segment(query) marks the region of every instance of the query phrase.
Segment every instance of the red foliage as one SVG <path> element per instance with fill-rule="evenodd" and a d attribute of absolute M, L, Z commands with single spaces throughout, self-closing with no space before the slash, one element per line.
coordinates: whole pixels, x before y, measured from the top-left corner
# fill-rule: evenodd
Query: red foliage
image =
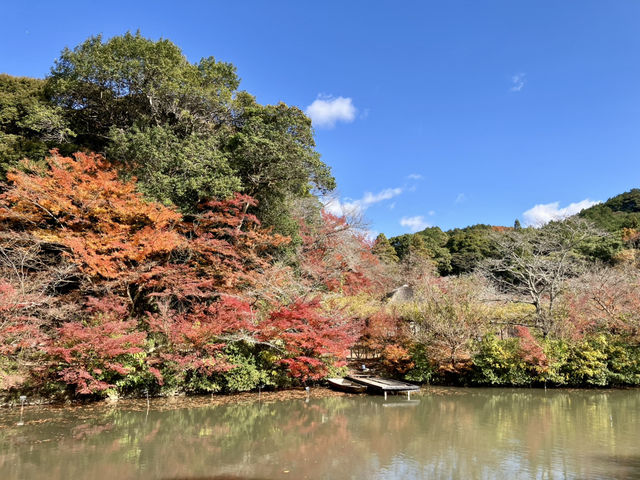
<path fill-rule="evenodd" d="M 0 278 L 0 355 L 13 355 L 25 349 L 36 349 L 45 340 L 40 328 L 42 321 L 29 313 L 30 307 L 39 303 L 40 296 L 32 294 L 25 294 L 20 292 L 11 284 Z"/>
<path fill-rule="evenodd" d="M 25 161 L 23 170 L 9 172 L 7 190 L 0 195 L 0 228 L 27 235 L 43 244 L 57 245 L 53 254 L 34 249 L 33 272 L 23 274 L 28 283 L 40 275 L 42 289 L 25 289 L 63 298 L 64 308 L 41 321 L 31 317 L 34 305 L 42 301 L 15 290 L 16 283 L 0 282 L 0 354 L 13 355 L 27 349 L 42 352 L 41 370 L 74 387 L 78 395 L 104 391 L 135 373 L 150 373 L 162 384 L 160 365 L 173 365 L 179 372 L 196 371 L 206 376 L 233 368 L 223 350 L 229 342 L 260 341 L 282 353 L 279 359 L 293 377 L 306 381 L 326 376 L 328 364 L 342 357 L 355 339 L 355 323 L 323 314 L 318 301 L 299 300 L 284 308 L 274 298 L 262 299 L 261 305 L 278 305 L 265 320 L 257 325 L 250 305 L 237 295 L 257 296 L 270 266 L 270 252 L 289 240 L 261 227 L 257 217 L 246 212 L 257 203 L 249 196 L 237 194 L 229 200 L 204 202 L 198 215 L 184 219 L 176 210 L 145 200 L 136 190 L 135 180 L 124 182 L 101 155 L 78 153 L 74 158 L 62 157 L 55 150 L 47 160 L 47 169 L 41 171 L 33 164 Z M 371 245 L 343 219 L 324 213 L 319 226 L 303 231 L 302 263 L 307 288 L 319 285 L 351 294 L 381 285 L 377 259 L 370 251 Z M 53 256 L 65 267 L 51 275 L 41 275 L 38 269 L 47 268 Z M 60 278 L 65 291 L 62 295 L 55 285 Z M 145 323 L 137 320 L 148 310 Z"/>
<path fill-rule="evenodd" d="M 127 356 L 142 352 L 146 339 L 146 333 L 136 330 L 137 321 L 126 319 L 128 311 L 117 298 L 92 299 L 88 300 L 87 311 L 92 315 L 86 323 L 69 322 L 57 329 L 57 335 L 45 349 L 53 367 L 57 370 L 60 378 L 66 383 L 75 386 L 78 394 L 89 394 L 101 391 L 111 387 L 110 380 L 126 376 L 132 373 L 130 368 L 126 368 L 123 364 Z"/>
<path fill-rule="evenodd" d="M 180 313 L 170 310 L 160 314 L 149 314 L 148 321 L 149 329 L 155 336 L 157 347 L 155 354 L 157 362 L 170 362 L 177 367 L 179 371 L 196 370 L 205 375 L 228 370 L 233 367 L 224 357 L 222 350 L 229 341 L 251 340 L 250 333 L 255 330 L 250 306 L 245 302 L 237 298 L 225 296 L 219 301 L 211 305 L 197 304 L 189 313 Z"/>
<path fill-rule="evenodd" d="M 355 325 L 341 318 L 328 316 L 322 313 L 318 300 L 307 301 L 299 299 L 292 304 L 273 311 L 259 326 L 259 336 L 261 340 L 281 345 L 284 352 L 281 363 L 287 367 L 290 375 L 303 381 L 320 379 L 327 375 L 327 364 L 344 357 L 347 351 L 357 338 Z"/>
<path fill-rule="evenodd" d="M 523 360 L 530 365 L 541 368 L 545 368 L 549 366 L 548 359 L 539 343 L 531 333 L 528 327 L 522 326 L 515 326 L 516 334 L 520 340 L 520 350 Z"/>
<path fill-rule="evenodd" d="M 378 289 L 385 283 L 378 257 L 371 252 L 372 245 L 366 238 L 363 233 L 359 232 L 350 225 L 345 217 L 339 217 L 323 210 L 320 224 L 313 226 L 302 220 L 300 222 L 303 244 L 300 252 L 301 268 L 312 288 L 323 287 L 330 291 L 341 292 L 347 295 L 353 295 L 363 291 L 369 291 Z"/>
<path fill-rule="evenodd" d="M 597 331 L 605 331 L 626 336 L 630 338 L 640 339 L 640 275 L 635 268 L 628 267 L 603 270 L 585 275 L 575 281 L 570 291 L 566 295 L 568 318 L 574 331 L 574 335 L 580 337 L 585 334 Z"/>
<path fill-rule="evenodd" d="M 253 284 L 269 264 L 269 251 L 289 241 L 287 237 L 271 233 L 268 229 L 261 228 L 260 223 L 255 216 L 246 213 L 246 209 L 256 203 L 250 196 L 236 194 L 232 199 L 221 201 L 211 201 L 201 206 L 202 212 L 191 221 L 180 223 L 179 229 L 188 242 L 184 245 L 186 262 L 167 264 L 154 268 L 141 276 L 139 282 L 145 289 L 153 291 L 155 296 L 171 296 L 182 302 L 188 298 L 207 299 L 217 296 L 220 292 L 235 293 Z"/>
<path fill-rule="evenodd" d="M 415 366 L 415 363 L 413 362 L 408 350 L 400 345 L 395 345 L 391 344 L 386 346 L 383 350 L 381 355 L 382 363 L 388 371 L 401 374 L 405 373 Z"/>

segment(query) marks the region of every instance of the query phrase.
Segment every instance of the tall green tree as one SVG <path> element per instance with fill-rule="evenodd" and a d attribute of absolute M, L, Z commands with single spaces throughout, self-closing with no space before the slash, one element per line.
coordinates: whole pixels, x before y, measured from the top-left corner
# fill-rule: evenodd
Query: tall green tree
<path fill-rule="evenodd" d="M 335 181 L 316 151 L 310 121 L 299 108 L 283 105 L 260 105 L 251 94 L 239 90 L 240 80 L 233 65 L 208 57 L 192 64 L 175 44 L 165 39 L 155 41 L 145 38 L 138 31 L 104 40 L 101 36 L 91 37 L 73 50 L 65 49 L 55 64 L 47 81 L 47 92 L 53 102 L 63 110 L 81 145 L 85 148 L 106 153 L 126 174 L 137 177 L 141 188 L 150 198 L 177 205 L 185 212 L 194 212 L 198 203 L 208 199 L 229 197 L 234 191 L 241 191 L 255 197 L 260 203 L 255 211 L 263 221 L 286 233 L 296 228 L 288 213 L 295 198 L 308 195 L 313 191 L 327 192 L 335 187 Z"/>
<path fill-rule="evenodd" d="M 24 77 L 15 77 L 0 73 L 0 181 L 10 168 L 16 166 L 21 159 L 29 158 L 35 161 L 43 160 L 49 149 L 62 146 L 72 137 L 72 133 L 65 121 L 62 114 L 62 110 L 49 102 L 46 97 L 44 91 L 45 84 L 43 80 Z"/>
<path fill-rule="evenodd" d="M 382 232 L 377 236 L 372 249 L 372 253 L 379 257 L 383 262 L 388 263 L 397 263 L 399 260 L 398 256 L 394 248 L 390 243 L 386 236 Z"/>

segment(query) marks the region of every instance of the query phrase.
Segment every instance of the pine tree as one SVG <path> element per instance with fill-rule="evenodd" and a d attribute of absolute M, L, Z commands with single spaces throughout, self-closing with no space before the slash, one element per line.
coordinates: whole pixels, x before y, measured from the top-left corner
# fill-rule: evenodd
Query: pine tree
<path fill-rule="evenodd" d="M 386 236 L 381 232 L 377 237 L 374 244 L 372 248 L 372 253 L 379 257 L 383 262 L 388 263 L 397 263 L 399 259 L 395 249 L 390 243 Z"/>

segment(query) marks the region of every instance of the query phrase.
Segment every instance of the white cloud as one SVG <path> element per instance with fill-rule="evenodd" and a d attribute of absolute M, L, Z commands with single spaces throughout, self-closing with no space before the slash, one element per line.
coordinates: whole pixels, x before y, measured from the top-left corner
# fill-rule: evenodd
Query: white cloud
<path fill-rule="evenodd" d="M 399 187 L 395 188 L 387 188 L 375 194 L 370 192 L 365 192 L 362 198 L 354 200 L 347 198 L 343 201 L 338 198 L 324 198 L 325 208 L 329 213 L 340 216 L 345 215 L 350 216 L 363 214 L 370 206 L 383 201 L 391 199 L 403 193 L 403 189 Z"/>
<path fill-rule="evenodd" d="M 519 92 L 524 88 L 526 81 L 526 74 L 524 73 L 517 73 L 511 77 L 511 86 L 510 91 L 515 92 Z"/>
<path fill-rule="evenodd" d="M 352 98 L 339 97 L 335 98 L 331 96 L 319 96 L 313 103 L 306 108 L 305 112 L 311 119 L 314 126 L 325 128 L 333 128 L 337 122 L 344 122 L 348 123 L 353 122 L 356 116 L 356 109 L 352 102 Z"/>
<path fill-rule="evenodd" d="M 425 221 L 423 216 L 414 216 L 412 217 L 403 217 L 400 221 L 400 225 L 404 227 L 409 227 L 410 232 L 414 233 L 423 230 L 431 225 Z"/>
<path fill-rule="evenodd" d="M 408 179 L 416 180 L 420 180 L 424 177 L 420 174 L 414 173 L 412 173 L 407 176 Z"/>
<path fill-rule="evenodd" d="M 454 202 L 455 204 L 459 204 L 464 202 L 465 200 L 466 202 L 466 195 L 463 193 L 459 193 L 456 198 Z"/>
<path fill-rule="evenodd" d="M 390 199 L 401 194 L 403 189 L 399 187 L 395 188 L 387 188 L 376 194 L 373 194 L 367 191 L 361 201 L 364 206 L 368 206 L 372 204 L 377 203 L 381 201 Z"/>
<path fill-rule="evenodd" d="M 524 222 L 528 226 L 541 226 L 553 220 L 560 220 L 576 214 L 583 210 L 601 202 L 586 199 L 579 202 L 572 203 L 565 207 L 560 208 L 559 202 L 554 202 L 546 204 L 538 204 L 523 213 Z"/>
<path fill-rule="evenodd" d="M 434 216 L 436 212 L 434 210 L 430 210 L 428 213 L 429 216 Z"/>

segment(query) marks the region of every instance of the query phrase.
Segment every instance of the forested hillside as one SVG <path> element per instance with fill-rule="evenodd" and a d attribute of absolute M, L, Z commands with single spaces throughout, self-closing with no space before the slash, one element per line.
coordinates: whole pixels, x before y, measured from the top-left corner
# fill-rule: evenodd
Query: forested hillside
<path fill-rule="evenodd" d="M 491 240 L 493 232 L 523 229 L 517 219 L 513 227 L 492 226 L 479 224 L 461 229 L 457 228 L 444 232 L 438 227 L 430 227 L 414 234 L 407 234 L 390 238 L 389 242 L 398 258 L 403 258 L 411 249 L 419 251 L 433 259 L 441 275 L 459 274 L 471 272 L 484 260 L 492 257 L 496 252 Z M 618 255 L 628 254 L 625 250 L 639 247 L 640 229 L 640 189 L 633 189 L 582 211 L 577 215 L 589 221 L 596 227 L 610 234 L 606 243 L 588 252 L 592 258 L 608 263 L 615 263 Z"/>
<path fill-rule="evenodd" d="M 639 190 L 632 190 L 567 220 L 536 228 L 478 225 L 444 232 L 437 227 L 389 239 L 382 234 L 373 242 L 351 221 L 324 211 L 318 196 L 335 188 L 335 181 L 316 150 L 310 121 L 298 107 L 261 104 L 241 88 L 234 66 L 209 57 L 192 64 L 169 40 L 152 41 L 137 33 L 106 39 L 97 36 L 61 53 L 45 80 L 0 75 L 0 390 L 10 397 L 27 392 L 50 398 L 219 392 L 308 384 L 344 372 L 351 347 L 356 346 L 388 374 L 420 382 L 517 385 L 613 385 L 640 384 L 640 292 L 638 211 Z M 402 302 L 389 301 L 389 292 L 403 284 L 409 285 L 412 297 Z"/>
<path fill-rule="evenodd" d="M 603 203 L 595 205 L 580 212 L 580 216 L 589 220 L 599 227 L 614 234 L 628 229 L 637 230 L 640 226 L 640 189 L 633 189 L 628 192 L 615 196 Z"/>

